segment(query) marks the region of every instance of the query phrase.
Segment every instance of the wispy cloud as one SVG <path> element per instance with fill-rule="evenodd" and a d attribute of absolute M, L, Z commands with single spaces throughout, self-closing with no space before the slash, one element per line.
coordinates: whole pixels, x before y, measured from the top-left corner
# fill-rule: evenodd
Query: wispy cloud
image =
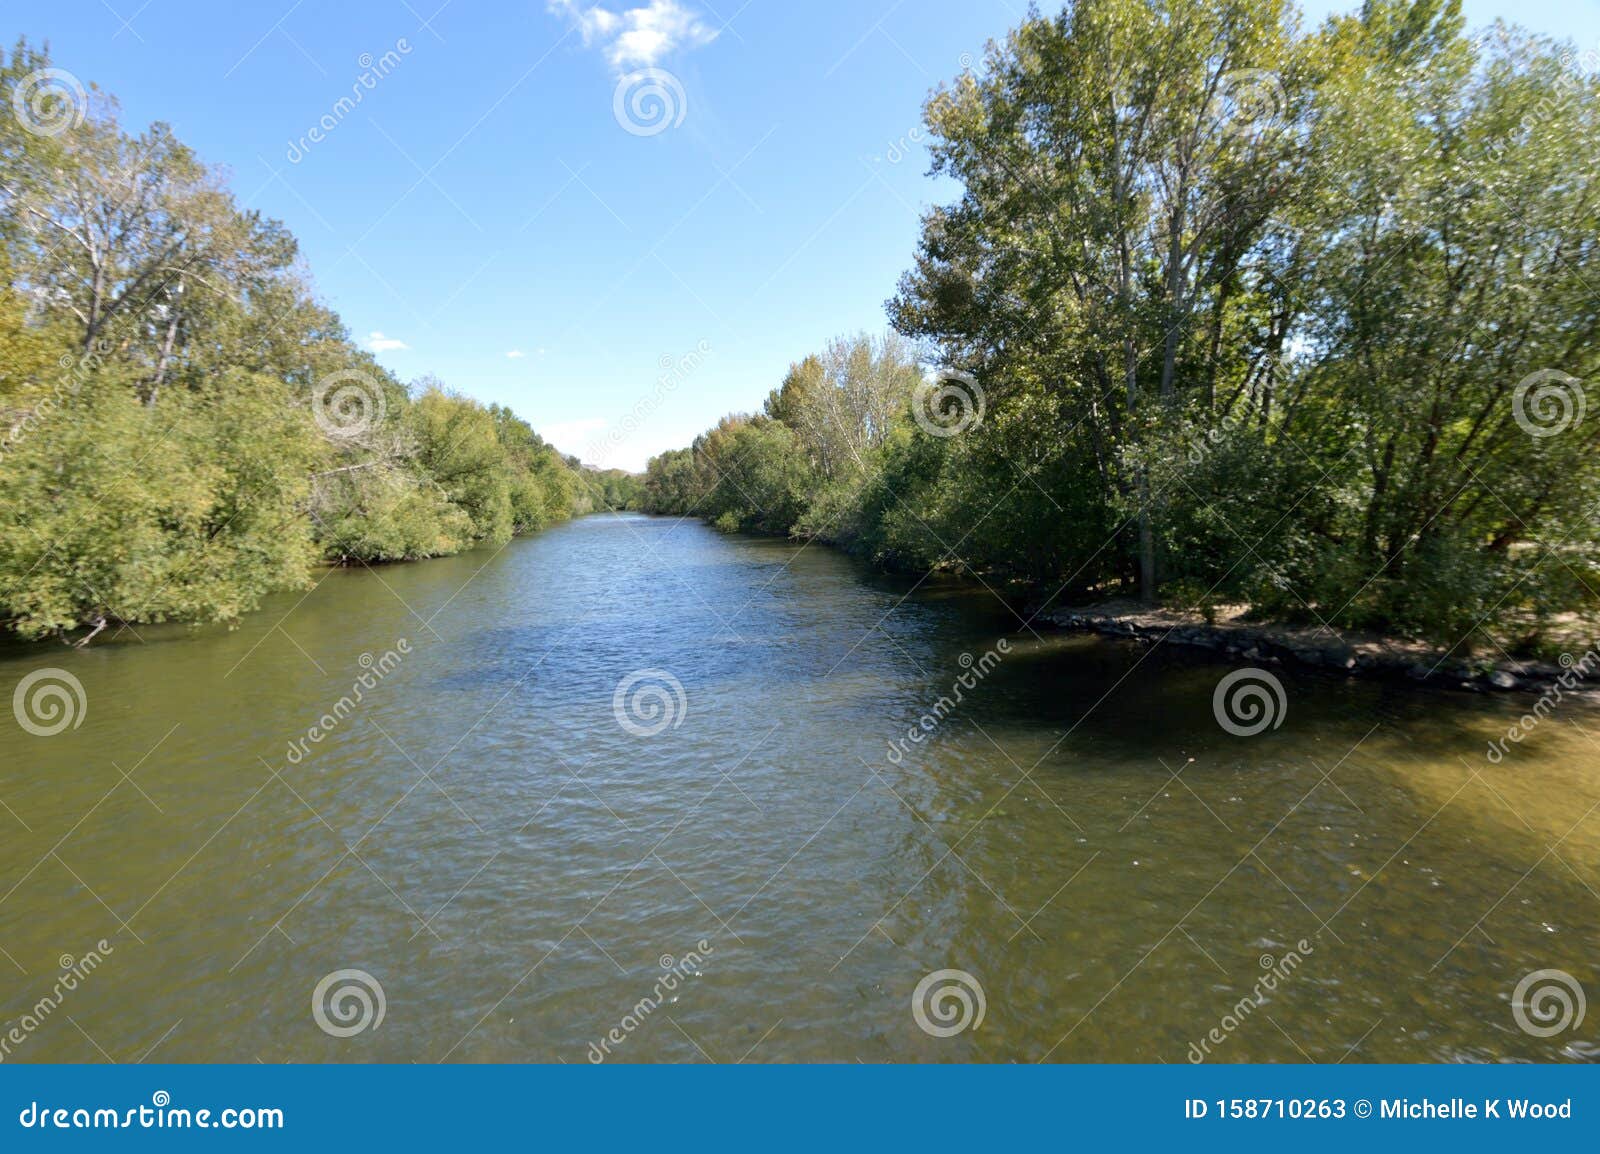
<path fill-rule="evenodd" d="M 568 19 L 580 32 L 585 46 L 600 48 L 612 68 L 620 72 L 637 67 L 652 67 L 675 51 L 708 44 L 717 37 L 719 30 L 711 26 L 697 13 L 682 6 L 675 0 L 651 0 L 645 5 L 616 12 L 599 6 L 586 7 L 578 0 L 549 0 L 549 11 Z"/>
<path fill-rule="evenodd" d="M 546 440 L 564 452 L 582 456 L 594 436 L 609 425 L 607 418 L 593 417 L 553 423 L 539 427 L 537 431 Z"/>
<path fill-rule="evenodd" d="M 527 355 L 520 349 L 511 349 L 504 354 L 507 359 L 521 359 Z"/>
<path fill-rule="evenodd" d="M 369 334 L 367 343 L 370 350 L 374 352 L 379 352 L 395 350 L 406 350 L 411 347 L 401 339 L 386 337 L 381 331 L 374 331 Z"/>

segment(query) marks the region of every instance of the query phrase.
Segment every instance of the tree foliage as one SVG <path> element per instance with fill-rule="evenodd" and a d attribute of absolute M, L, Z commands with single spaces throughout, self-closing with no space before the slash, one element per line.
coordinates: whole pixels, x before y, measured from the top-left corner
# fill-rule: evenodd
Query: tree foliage
<path fill-rule="evenodd" d="M 27 637 L 143 621 L 233 619 L 273 590 L 304 586 L 317 560 L 353 563 L 414 559 L 500 542 L 573 514 L 586 500 L 574 468 L 513 413 L 451 393 L 431 378 L 406 387 L 353 344 L 338 317 L 315 299 L 299 262 L 296 241 L 280 224 L 238 206 L 224 178 L 159 124 L 135 135 L 120 128 L 115 101 L 92 88 L 83 107 L 45 132 L 14 109 L 27 107 L 29 78 L 50 67 L 49 56 L 23 42 L 0 62 L 0 363 L 0 622 Z"/>
<path fill-rule="evenodd" d="M 888 307 L 892 322 L 986 410 L 956 435 L 915 418 L 920 387 L 898 378 L 869 418 L 840 380 L 881 380 L 866 349 L 842 344 L 793 366 L 759 418 L 730 418 L 686 449 L 652 460 L 645 484 L 650 507 L 843 541 L 888 564 L 992 570 L 1033 581 L 1051 595 L 1122 593 L 1250 602 L 1273 614 L 1459 641 L 1534 639 L 1553 614 L 1595 608 L 1600 482 L 1599 299 L 1600 193 L 1592 160 L 1600 140 L 1600 85 L 1567 47 L 1502 26 L 1469 38 L 1456 0 L 1373 0 L 1308 32 L 1286 0 L 1072 0 L 1055 16 L 1032 14 L 972 72 L 933 93 L 926 107 L 934 172 L 959 182 L 960 198 L 926 213 L 915 261 Z"/>

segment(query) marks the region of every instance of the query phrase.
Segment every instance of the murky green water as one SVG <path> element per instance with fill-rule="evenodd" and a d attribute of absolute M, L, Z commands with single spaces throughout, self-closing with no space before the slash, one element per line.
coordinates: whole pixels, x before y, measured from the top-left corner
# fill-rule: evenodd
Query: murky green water
<path fill-rule="evenodd" d="M 1287 692 L 1282 725 L 1248 738 L 1223 731 L 1211 695 L 1228 666 L 1091 638 L 1031 634 L 989 594 L 875 578 L 828 549 L 716 535 L 698 524 L 628 516 L 587 518 L 501 550 L 408 566 L 327 573 L 312 593 L 279 598 L 234 630 L 141 629 L 84 653 L 46 645 L 0 651 L 0 689 L 48 666 L 73 674 L 87 702 L 77 727 L 38 737 L 0 713 L 0 1056 L 6 1061 L 586 1061 L 608 1049 L 611 1060 L 1187 1061 L 1206 1040 L 1214 1060 L 1573 1060 L 1600 1054 L 1600 1009 L 1549 1038 L 1519 1028 L 1512 991 L 1530 971 L 1564 970 L 1593 998 L 1600 990 L 1600 709 L 1565 703 L 1499 765 L 1483 753 L 1533 699 L 1475 697 L 1274 671 Z M 945 1038 L 920 1027 L 912 996 L 926 974 L 965 970 L 982 993 L 983 1020 Z M 325 975 L 361 969 L 382 989 L 382 1021 L 352 998 L 312 1000 Z M 613 707 L 618 683 L 642 670 L 633 698 Z"/>

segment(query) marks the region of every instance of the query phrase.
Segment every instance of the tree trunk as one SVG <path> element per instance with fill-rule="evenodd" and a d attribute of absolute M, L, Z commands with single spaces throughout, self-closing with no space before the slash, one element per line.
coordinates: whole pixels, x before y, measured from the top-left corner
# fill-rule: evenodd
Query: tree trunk
<path fill-rule="evenodd" d="M 88 354 L 93 352 L 95 344 L 103 318 L 105 287 L 105 272 L 103 264 L 97 263 L 92 282 L 92 293 L 83 342 L 83 353 Z"/>
<path fill-rule="evenodd" d="M 1141 505 L 1139 523 L 1140 553 L 1140 600 L 1151 604 L 1156 600 L 1157 588 L 1155 544 L 1149 504 L 1150 494 L 1148 473 L 1141 470 L 1140 483 L 1140 495 Z"/>
<path fill-rule="evenodd" d="M 1169 218 L 1167 300 L 1168 311 L 1162 372 L 1159 389 L 1159 396 L 1164 404 L 1170 404 L 1174 400 L 1176 362 L 1180 339 L 1179 332 L 1184 316 L 1186 294 L 1183 261 L 1182 233 L 1185 225 L 1185 198 L 1187 194 L 1187 171 L 1180 173 L 1177 191 Z"/>
<path fill-rule="evenodd" d="M 1140 600 L 1152 602 L 1156 599 L 1157 583 L 1155 547 L 1152 519 L 1150 487 L 1148 469 L 1141 465 L 1138 470 L 1137 487 L 1138 511 Z M 1137 408 L 1137 352 L 1132 338 L 1125 341 L 1125 375 L 1129 410 L 1131 415 Z"/>
<path fill-rule="evenodd" d="M 144 402 L 147 407 L 153 407 L 156 401 L 158 391 L 164 381 L 164 377 L 172 357 L 179 320 L 178 314 L 174 311 L 168 323 L 154 376 L 148 388 Z"/>

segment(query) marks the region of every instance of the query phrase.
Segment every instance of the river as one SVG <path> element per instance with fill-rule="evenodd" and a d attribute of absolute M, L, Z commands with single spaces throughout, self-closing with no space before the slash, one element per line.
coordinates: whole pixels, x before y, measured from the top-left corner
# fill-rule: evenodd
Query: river
<path fill-rule="evenodd" d="M 1212 697 L 1231 666 L 1174 648 L 1032 630 L 985 588 L 878 576 L 823 546 L 718 534 L 693 521 L 608 514 L 583 518 L 505 547 L 417 564 L 321 572 L 314 590 L 276 597 L 234 627 L 141 626 L 82 652 L 49 643 L 0 649 L 5 694 L 37 672 L 0 730 L 0 1055 L 6 1061 L 1289 1061 L 1594 1060 L 1600 1011 L 1545 1036 L 1560 1007 L 1532 988 L 1533 1019 L 1512 997 L 1527 975 L 1560 970 L 1592 997 L 1600 987 L 1600 709 L 1566 700 L 1495 764 L 1484 753 L 1534 702 L 1266 668 L 1285 691 L 1263 731 L 1243 737 L 1220 725 Z"/>

